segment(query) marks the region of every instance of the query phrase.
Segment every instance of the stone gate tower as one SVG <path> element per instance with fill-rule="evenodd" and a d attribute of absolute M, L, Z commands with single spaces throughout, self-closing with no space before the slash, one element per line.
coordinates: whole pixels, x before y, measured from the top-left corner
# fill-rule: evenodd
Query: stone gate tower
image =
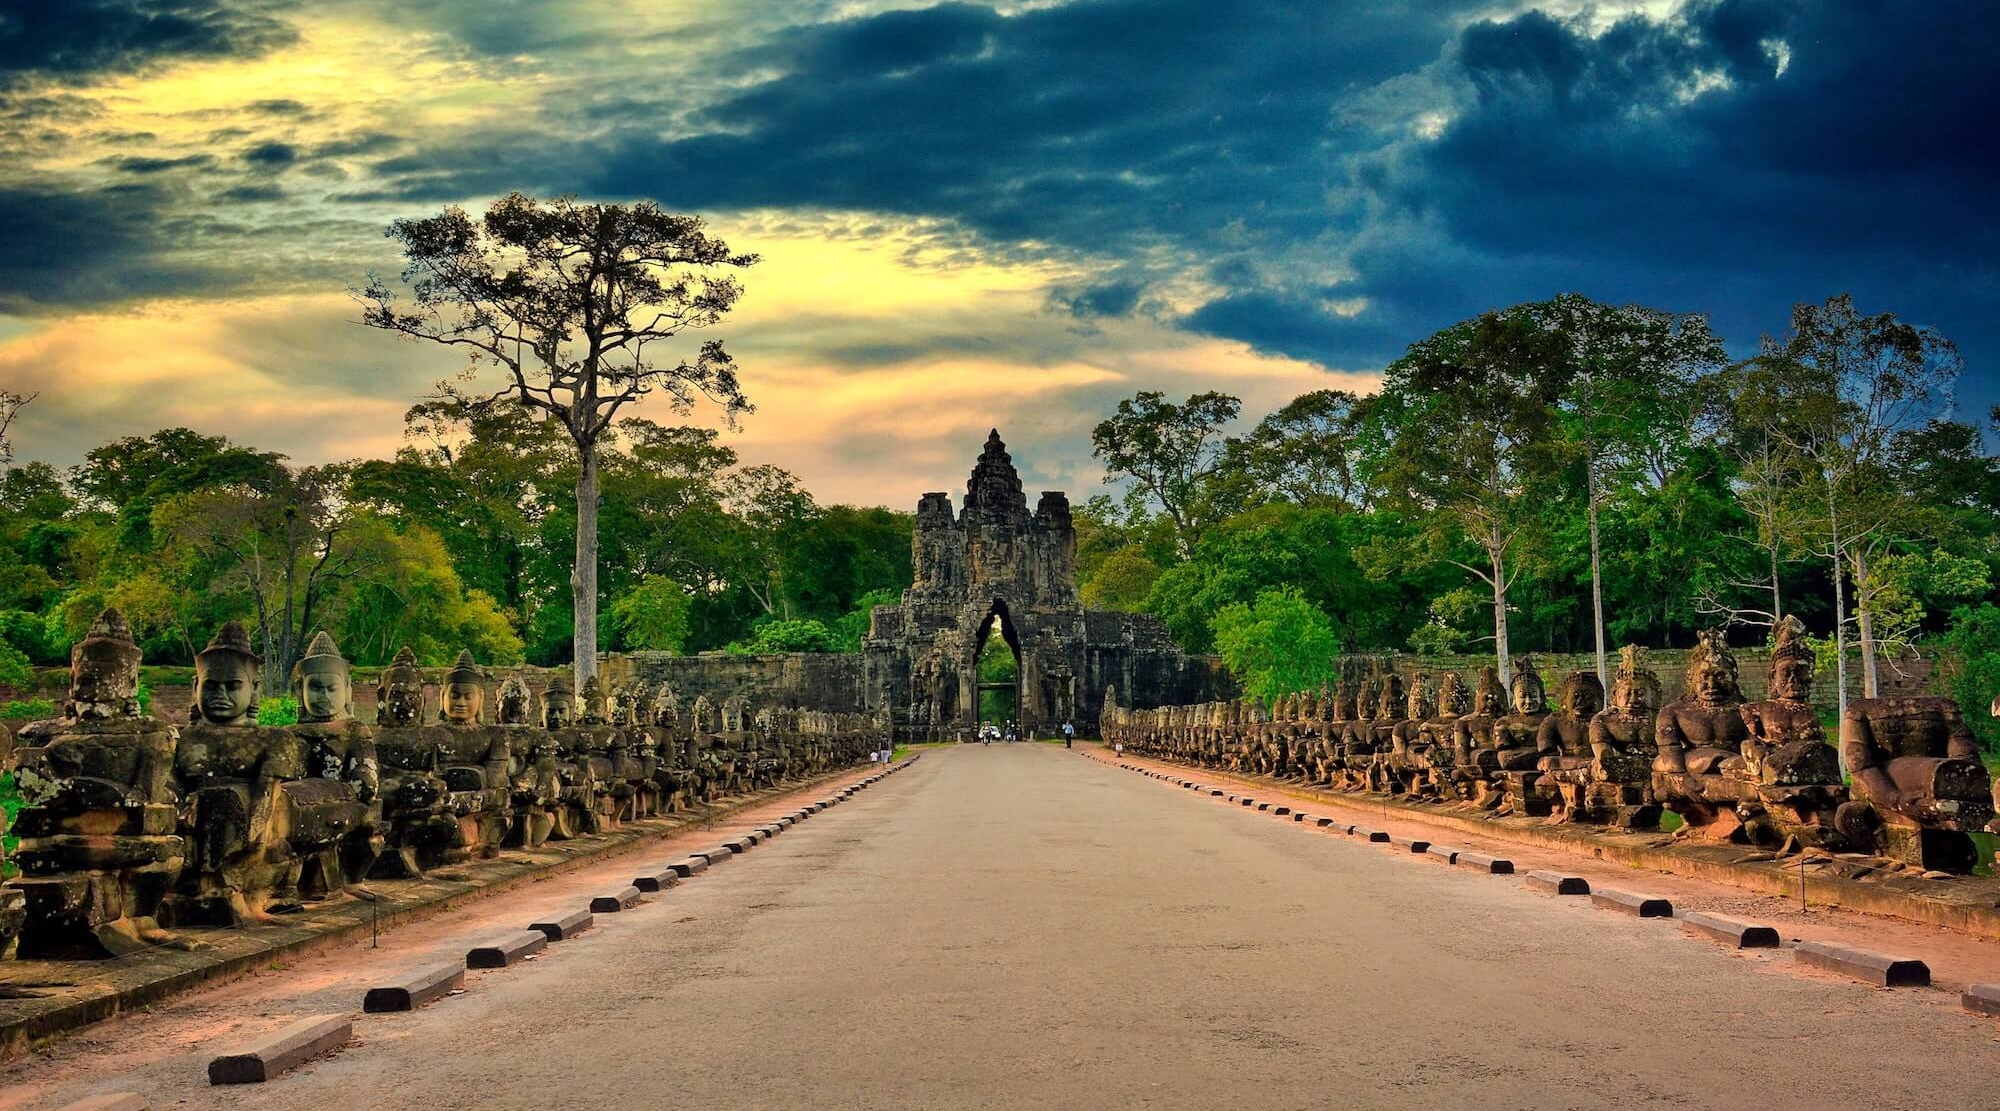
<path fill-rule="evenodd" d="M 1083 608 L 1076 585 L 1076 539 L 1066 494 L 1044 491 L 1030 513 L 1019 475 L 996 429 L 992 431 L 970 475 L 963 507 L 955 514 L 947 493 L 926 493 L 918 505 L 913 547 L 914 581 L 899 605 L 876 607 L 864 649 L 864 680 L 868 705 L 889 704 L 899 738 L 937 739 L 968 736 L 976 724 L 978 701 L 977 661 L 988 637 L 999 634 L 1018 659 L 1015 702 L 1022 727 L 1047 735 L 1068 719 L 1084 729 L 1095 721 L 1107 686 L 1114 685 L 1128 704 L 1142 707 L 1223 697 L 1233 692 L 1228 678 L 1211 659 L 1187 657 L 1174 645 L 1163 624 L 1149 615 Z"/>

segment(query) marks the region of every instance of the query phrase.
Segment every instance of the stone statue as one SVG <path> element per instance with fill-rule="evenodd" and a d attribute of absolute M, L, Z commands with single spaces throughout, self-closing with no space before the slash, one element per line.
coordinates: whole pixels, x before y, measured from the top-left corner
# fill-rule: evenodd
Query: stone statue
<path fill-rule="evenodd" d="M 523 726 L 532 724 L 534 720 L 534 699 L 532 690 L 523 674 L 518 671 L 504 678 L 497 691 L 497 722 L 502 725 Z"/>
<path fill-rule="evenodd" d="M 1531 656 L 1520 657 L 1510 685 L 1512 711 L 1494 721 L 1491 737 L 1497 765 L 1482 783 L 1477 802 L 1502 814 L 1515 813 L 1547 814 L 1548 808 L 1536 788 L 1541 775 L 1537 767 L 1540 759 L 1539 742 L 1542 723 L 1548 717 L 1545 688 Z"/>
<path fill-rule="evenodd" d="M 1702 632 L 1689 659 L 1683 697 L 1661 708 L 1656 721 L 1656 775 L 1711 774 L 1740 759 L 1741 745 L 1748 733 L 1743 717 L 1735 708 L 1744 702 L 1738 683 L 1736 659 L 1727 646 L 1723 630 L 1713 629 Z"/>
<path fill-rule="evenodd" d="M 1587 734 L 1591 760 L 1581 767 L 1569 765 L 1567 755 L 1557 758 L 1557 767 L 1553 772 L 1560 798 L 1554 820 L 1616 824 L 1624 828 L 1650 828 L 1657 825 L 1661 809 L 1652 801 L 1651 772 L 1656 755 L 1657 712 L 1662 684 L 1645 662 L 1643 650 L 1635 645 L 1623 646 L 1607 707 L 1590 718 Z"/>
<path fill-rule="evenodd" d="M 597 726 L 607 724 L 608 716 L 606 702 L 600 678 L 595 673 L 586 678 L 578 697 L 578 723 L 587 726 Z"/>
<path fill-rule="evenodd" d="M 1965 724 L 1957 702 L 1941 697 L 1900 695 L 1850 701 L 1840 721 L 1841 748 L 1852 779 L 1853 801 L 1842 807 L 1835 823 L 1855 846 L 1930 870 L 1966 872 L 1978 864 L 1978 851 L 1969 835 L 1993 820 L 1995 805 L 1991 780 L 1979 756 L 1979 744 Z"/>
<path fill-rule="evenodd" d="M 136 697 L 141 653 L 127 623 L 117 609 L 106 609 L 72 648 L 70 693 L 61 718 L 30 723 L 22 729 L 14 756 L 18 787 L 26 805 L 11 831 L 21 839 L 14 859 L 23 873 L 9 883 L 24 897 L 18 955 L 23 958 L 92 959 L 123 955 L 157 943 L 187 945 L 156 921 L 164 898 L 177 884 L 185 862 L 186 842 L 178 833 L 172 770 L 178 734 L 170 724 L 140 714 Z"/>
<path fill-rule="evenodd" d="M 299 707 L 299 722 L 287 730 L 306 744 L 306 781 L 320 781 L 313 787 L 286 785 L 291 847 L 302 863 L 298 885 L 302 897 L 331 897 L 367 875 L 385 847 L 385 826 L 371 813 L 379 792 L 379 762 L 372 729 L 353 719 L 351 670 L 331 636 L 323 630 L 314 636 L 293 669 L 292 688 Z M 330 784 L 346 785 L 359 807 L 347 808 L 341 792 Z"/>
<path fill-rule="evenodd" d="M 205 649 L 196 655 L 194 702 L 191 711 L 191 722 L 221 727 L 256 724 L 262 659 L 250 647 L 245 629 L 239 621 L 228 621 L 221 627 Z"/>
<path fill-rule="evenodd" d="M 1415 759 L 1422 748 L 1424 724 L 1437 715 L 1437 695 L 1428 674 L 1420 671 L 1413 675 L 1403 712 L 1403 717 L 1393 725 L 1391 733 L 1391 751 L 1376 761 L 1372 787 L 1385 793 L 1406 793 L 1416 773 Z"/>
<path fill-rule="evenodd" d="M 1496 669 L 1482 666 L 1478 673 L 1469 711 L 1455 720 L 1453 739 L 1454 765 L 1450 778 L 1453 795 L 1462 801 L 1479 801 L 1483 798 L 1488 778 L 1498 767 L 1498 752 L 1492 747 L 1493 727 L 1503 712 L 1501 691 Z"/>
<path fill-rule="evenodd" d="M 453 667 L 446 676 L 441 696 L 441 716 L 447 724 L 462 726 L 477 726 L 482 721 L 485 697 L 485 673 L 476 663 L 469 650 L 463 650 L 459 655 Z"/>
<path fill-rule="evenodd" d="M 424 705 L 423 678 L 412 650 L 406 645 L 400 648 L 378 678 L 377 725 L 404 727 L 415 726 L 420 723 Z"/>
<path fill-rule="evenodd" d="M 577 720 L 577 700 L 571 680 L 566 672 L 556 672 L 550 679 L 544 691 L 542 723 L 544 729 L 553 730 L 568 728 Z"/>

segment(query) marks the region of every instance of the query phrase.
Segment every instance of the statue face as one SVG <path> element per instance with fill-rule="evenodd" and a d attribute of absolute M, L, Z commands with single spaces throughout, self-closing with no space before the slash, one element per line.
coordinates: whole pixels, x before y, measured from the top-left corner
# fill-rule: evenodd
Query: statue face
<path fill-rule="evenodd" d="M 1710 664 L 1699 668 L 1694 676 L 1694 686 L 1696 697 L 1701 701 L 1712 705 L 1732 701 L 1737 694 L 1737 688 L 1734 678 L 1722 667 Z"/>
<path fill-rule="evenodd" d="M 1502 709 L 1499 691 L 1491 686 L 1475 690 L 1474 697 L 1473 716 L 1497 716 Z"/>
<path fill-rule="evenodd" d="M 1812 668 L 1800 659 L 1785 659 L 1777 662 L 1772 671 L 1769 696 L 1773 700 L 1804 702 L 1809 700 Z"/>
<path fill-rule="evenodd" d="M 72 668 L 72 699 L 79 703 L 122 704 L 135 697 L 137 689 L 137 653 L 110 642 L 87 640 L 79 643 Z"/>
<path fill-rule="evenodd" d="M 252 662 L 234 654 L 224 653 L 199 661 L 196 698 L 204 721 L 214 725 L 243 725 L 256 704 L 257 668 Z"/>
<path fill-rule="evenodd" d="M 302 673 L 298 693 L 301 720 L 311 722 L 330 722 L 348 717 L 351 705 L 351 680 L 344 668 L 317 668 Z"/>
<path fill-rule="evenodd" d="M 442 693 L 442 710 L 445 720 L 454 724 L 477 724 L 483 704 L 484 690 L 477 682 L 464 679 L 456 679 L 447 682 Z"/>
<path fill-rule="evenodd" d="M 1569 704 L 1568 709 L 1571 714 L 1580 717 L 1587 717 L 1595 714 L 1602 709 L 1601 699 L 1597 686 L 1585 683 L 1578 683 L 1571 686 L 1568 699 Z"/>
<path fill-rule="evenodd" d="M 1517 680 L 1513 687 L 1513 703 L 1515 711 L 1520 714 L 1533 714 L 1542 712 L 1545 708 L 1545 695 L 1539 684 Z"/>
<path fill-rule="evenodd" d="M 544 703 L 544 727 L 551 729 L 567 727 L 572 722 L 574 708 L 570 698 L 556 692 L 550 692 Z"/>
<path fill-rule="evenodd" d="M 382 706 L 386 723 L 398 725 L 412 725 L 416 723 L 423 707 L 423 694 L 420 680 L 404 677 L 398 677 L 390 680 L 384 690 Z"/>

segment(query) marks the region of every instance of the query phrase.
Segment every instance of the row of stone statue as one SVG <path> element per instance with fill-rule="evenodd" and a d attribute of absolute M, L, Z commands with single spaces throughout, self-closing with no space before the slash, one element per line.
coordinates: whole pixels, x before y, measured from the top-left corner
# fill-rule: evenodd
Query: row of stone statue
<path fill-rule="evenodd" d="M 684 718 L 674 692 L 630 683 L 601 696 L 594 677 L 579 695 L 558 675 L 538 700 L 519 673 L 500 682 L 492 724 L 486 723 L 487 676 L 466 653 L 444 678 L 440 721 L 424 722 L 424 679 L 407 647 L 381 675 L 375 725 L 353 720 L 350 668 L 327 633 L 317 635 L 291 675 L 299 724 L 275 728 L 256 722 L 263 665 L 240 625 L 231 621 L 197 656 L 191 723 L 181 728 L 141 712 L 136 697 L 141 654 L 122 615 L 107 609 L 72 651 L 71 693 L 61 717 L 24 727 L 12 759 L 25 806 L 16 823 L 18 876 L 0 907 L 0 935 L 16 927 L 21 957 L 97 957 L 182 938 L 179 927 L 241 925 L 340 892 L 363 878 L 412 878 L 443 866 L 588 833 L 864 760 L 887 736 L 882 716 L 765 709 L 752 716 L 740 695 L 717 707 L 699 697 Z"/>
<path fill-rule="evenodd" d="M 1763 701 L 1748 701 L 1739 688 L 1737 663 L 1720 630 L 1705 631 L 1691 655 L 1681 697 L 1662 705 L 1661 684 L 1636 646 L 1623 649 L 1608 700 L 1595 672 L 1578 670 L 1565 677 L 1553 711 L 1531 659 L 1519 662 L 1507 705 L 1493 668 L 1481 669 L 1470 692 L 1456 671 L 1440 677 L 1379 672 L 1330 690 L 1285 696 L 1270 711 L 1254 700 L 1129 710 L 1107 696 L 1101 722 L 1104 739 L 1139 753 L 1197 765 L 1440 804 L 1634 829 L 1657 828 L 1666 809 L 1684 821 L 1683 835 L 1749 842 L 1789 851 L 1815 847 L 1885 856 L 1929 870 L 1970 871 L 1979 859 L 1971 836 L 1995 819 L 1994 788 L 1956 703 L 1940 697 L 1900 696 L 1851 700 L 1839 722 L 1839 751 L 1830 744 L 1810 698 L 1815 659 L 1803 626 L 1792 617 L 1779 624 L 1772 646 L 1769 692 Z"/>

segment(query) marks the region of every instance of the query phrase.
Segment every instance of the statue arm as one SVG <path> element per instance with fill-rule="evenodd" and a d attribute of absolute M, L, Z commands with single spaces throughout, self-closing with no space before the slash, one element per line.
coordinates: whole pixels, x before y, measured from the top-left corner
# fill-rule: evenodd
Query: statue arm
<path fill-rule="evenodd" d="M 1547 757 L 1560 755 L 1561 747 L 1561 735 L 1558 715 L 1553 713 L 1546 716 L 1539 724 L 1536 732 L 1535 747 L 1538 756 Z"/>
<path fill-rule="evenodd" d="M 1892 809 L 1900 804 L 1900 793 L 1888 775 L 1880 758 L 1880 750 L 1874 739 L 1872 726 L 1864 716 L 1850 712 L 1842 717 L 1839 730 L 1841 751 L 1855 785 L 1871 800 L 1881 807 Z"/>

